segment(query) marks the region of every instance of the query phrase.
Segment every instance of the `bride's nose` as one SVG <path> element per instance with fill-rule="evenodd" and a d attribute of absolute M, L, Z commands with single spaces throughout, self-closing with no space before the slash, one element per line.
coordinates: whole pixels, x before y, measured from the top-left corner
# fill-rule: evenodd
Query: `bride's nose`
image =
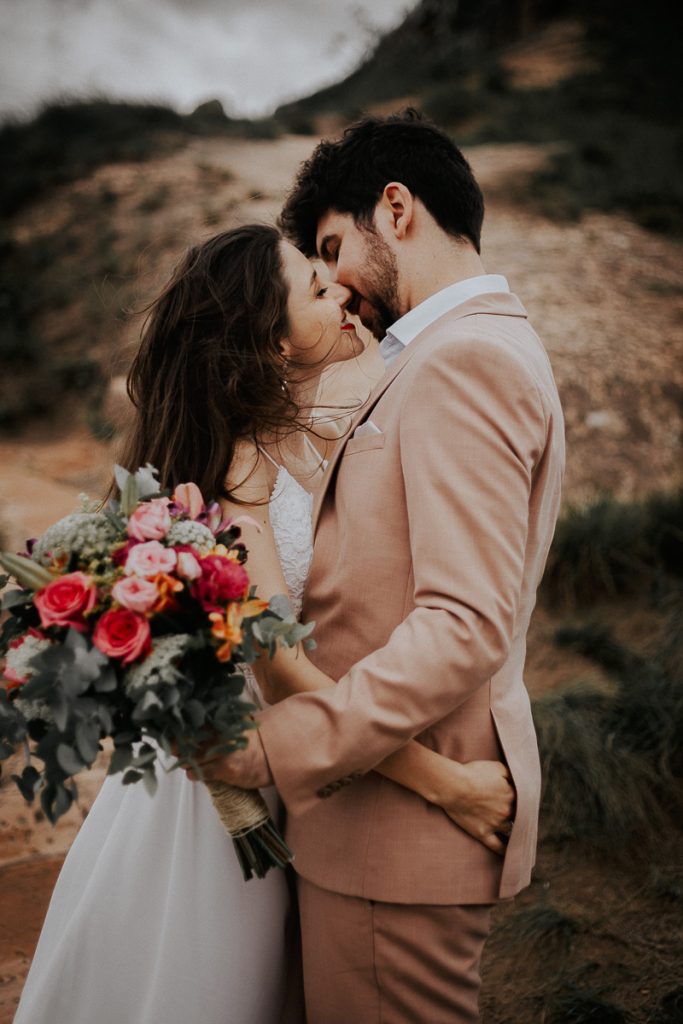
<path fill-rule="evenodd" d="M 328 285 L 328 289 L 332 292 L 335 299 L 342 310 L 346 309 L 350 302 L 353 294 L 351 290 L 345 286 L 335 282 Z"/>

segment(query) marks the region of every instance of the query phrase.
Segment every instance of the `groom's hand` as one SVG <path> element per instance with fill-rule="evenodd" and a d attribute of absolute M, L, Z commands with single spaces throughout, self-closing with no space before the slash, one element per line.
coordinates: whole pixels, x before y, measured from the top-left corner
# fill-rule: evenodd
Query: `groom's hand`
<path fill-rule="evenodd" d="M 216 755 L 204 758 L 200 752 L 197 760 L 203 772 L 203 781 L 222 781 L 232 785 L 247 789 L 255 789 L 271 785 L 273 781 L 263 746 L 257 728 L 246 733 L 247 744 L 245 748 L 226 755 Z M 199 777 L 189 768 L 185 770 L 190 779 L 197 782 Z"/>

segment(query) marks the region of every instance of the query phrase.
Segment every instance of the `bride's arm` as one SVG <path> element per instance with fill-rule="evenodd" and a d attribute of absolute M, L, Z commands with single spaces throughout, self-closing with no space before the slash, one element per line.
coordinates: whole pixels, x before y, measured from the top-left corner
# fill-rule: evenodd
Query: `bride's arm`
<path fill-rule="evenodd" d="M 498 761 L 479 761 L 462 764 L 440 755 L 416 741 L 412 741 L 374 768 L 378 773 L 411 790 L 444 810 L 454 822 L 489 848 L 501 854 L 506 849 L 497 831 L 504 830 L 513 812 L 514 792 L 506 766 Z M 287 592 L 268 512 L 268 500 L 273 486 L 268 464 L 254 450 L 244 447 L 235 461 L 229 483 L 234 494 L 245 503 L 222 501 L 224 512 L 233 517 L 248 515 L 259 526 L 243 525 L 242 539 L 248 550 L 247 570 L 259 596 L 268 597 Z M 295 648 L 279 648 L 272 659 L 263 653 L 252 666 L 266 699 L 272 704 L 295 693 L 333 686 L 334 681 L 313 665 L 299 645 Z"/>
<path fill-rule="evenodd" d="M 415 792 L 429 802 L 441 807 L 454 822 L 489 848 L 502 855 L 506 846 L 498 833 L 508 831 L 508 824 L 513 816 L 515 796 L 507 767 L 501 762 L 485 760 L 463 763 L 452 760 L 413 740 L 381 762 L 374 770 L 389 779 Z M 310 662 L 302 650 L 281 651 L 266 663 L 262 662 L 259 681 L 268 700 L 273 703 L 293 694 L 333 686 L 334 681 Z"/>

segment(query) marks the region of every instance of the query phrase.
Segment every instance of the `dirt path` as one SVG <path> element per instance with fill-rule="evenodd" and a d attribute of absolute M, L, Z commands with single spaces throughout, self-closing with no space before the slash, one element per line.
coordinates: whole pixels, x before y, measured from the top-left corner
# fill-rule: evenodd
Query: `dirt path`
<path fill-rule="evenodd" d="M 526 306 L 550 353 L 565 407 L 568 439 L 567 500 L 579 501 L 605 490 L 628 499 L 680 481 L 680 438 L 683 413 L 683 362 L 679 345 L 683 313 L 683 280 L 680 245 L 646 233 L 623 218 L 589 214 L 580 224 L 554 224 L 509 201 L 509 192 L 546 158 L 545 151 L 526 146 L 486 146 L 468 153 L 489 200 L 483 254 L 488 270 L 505 273 Z M 309 154 L 314 141 L 308 138 L 288 138 L 272 142 L 198 141 L 179 153 L 144 166 L 110 166 L 31 209 L 16 228 L 17 236 L 36 237 L 65 223 L 73 204 L 106 188 L 117 195 L 117 232 L 130 245 L 140 244 L 140 290 L 143 295 L 154 289 L 187 241 L 247 219 L 273 220 L 298 162 Z M 5 774 L 0 789 L 0 895 L 5 925 L 0 934 L 0 1024 L 10 1022 L 60 863 L 96 793 L 104 770 L 101 763 L 85 785 L 81 806 L 64 817 L 55 831 L 26 807 Z M 75 507 L 79 491 L 100 494 L 109 474 L 112 448 L 93 439 L 75 416 L 75 427 L 52 432 L 36 429 L 19 440 L 0 440 L 0 531 L 8 548 L 14 549 Z M 571 676 L 572 666 L 543 647 L 547 625 L 541 616 L 535 621 L 530 648 L 531 688 L 540 691 Z M 134 343 L 140 323 L 113 317 L 111 346 L 118 354 Z M 141 215 L 140 200 L 166 195 L 169 201 Z"/>

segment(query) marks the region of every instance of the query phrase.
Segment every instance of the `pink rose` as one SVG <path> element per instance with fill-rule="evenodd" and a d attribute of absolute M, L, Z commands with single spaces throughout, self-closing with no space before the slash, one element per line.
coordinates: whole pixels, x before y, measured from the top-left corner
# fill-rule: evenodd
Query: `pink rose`
<path fill-rule="evenodd" d="M 202 570 L 198 561 L 194 554 L 188 551 L 179 551 L 177 555 L 177 575 L 188 580 L 194 580 L 202 575 Z"/>
<path fill-rule="evenodd" d="M 93 635 L 93 644 L 107 656 L 121 660 L 122 664 L 128 664 L 151 650 L 151 633 L 149 623 L 145 617 L 127 609 L 105 611 L 98 622 Z"/>
<path fill-rule="evenodd" d="M 128 520 L 127 531 L 129 536 L 137 541 L 159 540 L 165 536 L 171 525 L 171 519 L 168 508 L 169 500 L 165 498 L 158 498 L 140 504 L 131 515 Z"/>
<path fill-rule="evenodd" d="M 194 520 L 204 511 L 204 499 L 197 485 L 193 483 L 184 483 L 177 486 L 172 497 L 173 502 Z"/>
<path fill-rule="evenodd" d="M 135 576 L 129 576 L 117 581 L 112 588 L 112 597 L 125 608 L 143 614 L 152 608 L 158 598 L 158 592 L 155 583 L 143 578 Z"/>
<path fill-rule="evenodd" d="M 242 599 L 248 591 L 249 579 L 246 569 L 236 560 L 218 555 L 210 555 L 198 560 L 203 574 L 194 582 L 192 593 L 200 602 L 206 611 L 221 611 L 228 602 Z"/>
<path fill-rule="evenodd" d="M 85 616 L 91 612 L 97 601 L 97 590 L 93 580 L 85 573 L 78 571 L 57 578 L 38 591 L 34 598 L 34 603 L 39 612 L 41 623 L 44 627 L 53 626 L 69 626 L 83 633 L 87 631 Z"/>
<path fill-rule="evenodd" d="M 147 578 L 155 576 L 159 573 L 169 573 L 176 567 L 177 556 L 174 548 L 167 548 L 155 540 L 137 544 L 129 550 L 124 572 L 128 575 L 134 575 Z"/>

